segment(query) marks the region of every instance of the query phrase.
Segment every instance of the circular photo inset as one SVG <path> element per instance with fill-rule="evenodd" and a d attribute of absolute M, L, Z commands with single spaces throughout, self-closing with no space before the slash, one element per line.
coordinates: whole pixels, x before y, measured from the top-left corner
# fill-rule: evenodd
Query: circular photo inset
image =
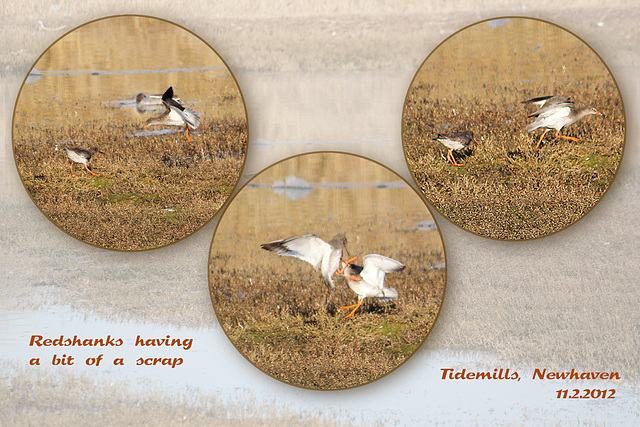
<path fill-rule="evenodd" d="M 444 247 L 438 228 L 426 205 L 412 187 L 392 171 L 368 159 L 344 153 L 319 152 L 289 158 L 259 173 L 235 196 L 222 215 L 212 242 L 209 267 L 210 294 L 217 318 L 227 336 L 244 357 L 265 373 L 288 384 L 309 389 L 326 390 L 344 389 L 365 384 L 386 375 L 410 358 L 426 338 L 434 324 L 444 297 L 446 276 Z"/>
<path fill-rule="evenodd" d="M 408 167 L 415 181 L 430 203 L 443 215 L 461 228 L 481 236 L 504 240 L 525 240 L 539 238 L 559 231 L 578 221 L 599 202 L 613 181 L 622 157 L 625 140 L 625 117 L 622 99 L 615 81 L 605 64 L 593 50 L 575 35 L 553 24 L 536 19 L 514 17 L 484 21 L 467 27 L 448 38 L 429 55 L 416 74 L 407 94 L 403 111 L 402 136 Z"/>
<path fill-rule="evenodd" d="M 39 209 L 62 230 L 83 242 L 106 249 L 130 251 L 153 249 L 173 243 L 190 235 L 209 221 L 227 200 L 239 179 L 244 163 L 248 138 L 246 110 L 239 87 L 223 60 L 202 40 L 187 30 L 167 21 L 144 16 L 116 16 L 91 22 L 69 32 L 47 49 L 33 66 L 22 87 L 16 103 L 13 122 L 13 149 L 18 172 L 26 190 Z"/>

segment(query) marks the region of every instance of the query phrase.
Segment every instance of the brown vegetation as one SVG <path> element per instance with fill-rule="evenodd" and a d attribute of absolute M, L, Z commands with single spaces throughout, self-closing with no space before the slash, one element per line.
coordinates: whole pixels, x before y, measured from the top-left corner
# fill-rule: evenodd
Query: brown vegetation
<path fill-rule="evenodd" d="M 403 140 L 408 166 L 420 189 L 435 208 L 454 223 L 471 232 L 496 239 L 521 240 L 537 238 L 559 231 L 576 222 L 598 203 L 612 182 L 621 159 L 624 144 L 625 124 L 622 101 L 614 81 L 600 60 L 578 39 L 556 27 L 539 21 L 514 19 L 496 30 L 483 23 L 462 31 L 443 43 L 423 64 L 408 93 L 403 116 Z M 524 128 L 534 120 L 526 117 L 536 108 L 520 104 L 526 99 L 545 95 L 567 95 L 576 102 L 592 104 L 607 117 L 589 116 L 562 130 L 563 134 L 580 138 L 579 143 L 553 138 L 553 132 L 548 133 L 539 150 L 534 148 L 542 130 L 529 133 Z M 442 159 L 447 150 L 432 138 L 442 132 L 473 130 L 477 143 L 458 156 L 467 161 L 463 167 L 454 167 Z M 523 31 L 529 33 L 530 38 L 518 38 Z M 481 50 L 485 56 L 476 56 Z"/>
<path fill-rule="evenodd" d="M 356 156 L 338 153 L 315 153 L 286 160 L 262 172 L 235 196 L 219 222 L 211 248 L 209 278 L 212 302 L 220 324 L 231 341 L 248 360 L 264 372 L 284 382 L 304 388 L 330 390 L 359 386 L 384 376 L 406 361 L 415 352 L 431 331 L 443 301 L 445 287 L 444 250 L 441 238 L 430 213 L 416 192 L 386 168 Z M 312 232 L 327 241 L 338 232 L 344 232 L 348 240 L 343 258 L 359 256 L 356 264 L 362 265 L 362 255 L 377 253 L 398 260 L 407 266 L 404 270 L 386 275 L 385 285 L 398 291 L 399 299 L 388 303 L 368 297 L 352 318 L 344 319 L 348 312 L 338 307 L 357 303 L 357 297 L 344 280 L 335 275 L 336 290 L 329 294 L 320 276 L 309 263 L 290 257 L 283 257 L 260 248 L 262 243 Z M 276 192 L 268 185 L 292 174 L 315 185 L 310 193 L 294 200 Z M 431 223 L 432 227 L 420 228 L 422 222 Z M 322 188 L 322 183 L 332 183 L 328 188 Z"/>
<path fill-rule="evenodd" d="M 401 272 L 387 275 L 386 285 L 399 291 L 400 299 L 390 302 L 380 302 L 375 299 L 366 299 L 353 318 L 343 319 L 347 311 L 339 311 L 338 307 L 355 303 L 358 299 L 342 279 L 337 280 L 337 289 L 329 295 L 321 280 L 310 265 L 298 265 L 303 261 L 277 259 L 274 255 L 272 268 L 226 269 L 224 257 L 212 255 L 210 276 L 212 300 L 221 326 L 239 351 L 251 362 L 266 373 L 289 384 L 312 389 L 341 389 L 361 385 L 379 378 L 395 369 L 414 353 L 427 336 L 436 319 L 444 293 L 444 270 L 431 268 L 429 263 L 437 257 L 424 253 L 422 257 L 411 257 L 412 266 Z M 303 270 L 304 277 L 296 277 L 295 270 Z"/>
<path fill-rule="evenodd" d="M 577 221 L 598 203 L 612 182 L 621 158 L 624 139 L 624 120 L 619 116 L 604 118 L 596 116 L 586 118 L 563 132 L 580 138 L 581 142 L 570 142 L 560 139 L 553 139 L 550 131 L 539 151 L 534 148 L 540 133 L 528 133 L 523 129 L 530 120 L 524 108 L 512 112 L 504 108 L 498 111 L 494 105 L 482 100 L 453 100 L 445 104 L 434 100 L 419 101 L 416 94 L 423 93 L 424 88 L 418 87 L 410 94 L 404 116 L 404 133 L 405 151 L 409 167 L 421 190 L 437 210 L 449 219 L 463 228 L 477 234 L 498 239 L 519 240 L 541 237 L 561 230 Z M 443 157 L 447 148 L 430 139 L 438 133 L 438 123 L 458 122 L 461 130 L 473 130 L 477 141 L 466 152 L 454 154 L 464 159 L 465 165 L 461 167 L 451 166 Z M 608 112 L 611 100 L 597 96 L 592 102 L 604 111 Z M 455 107 L 456 117 L 450 117 Z"/>
<path fill-rule="evenodd" d="M 17 167 L 26 189 L 40 210 L 64 231 L 79 239 L 96 246 L 120 250 L 144 250 L 166 245 L 188 236 L 210 220 L 230 195 L 239 178 L 244 161 L 247 138 L 247 129 L 245 119 L 204 120 L 191 142 L 187 141 L 183 131 L 161 135 L 134 136 L 141 131 L 140 123 L 132 122 L 109 123 L 95 119 L 78 126 L 66 123 L 28 124 L 23 119 L 16 127 L 14 135 L 14 150 Z M 61 149 L 63 145 L 73 147 L 97 146 L 102 152 L 91 157 L 90 168 L 100 176 L 93 177 L 82 168 L 75 167 L 77 178 L 72 177 L 69 170 L 69 161 Z M 80 102 L 79 108 L 92 108 Z M 100 109 L 108 109 L 101 106 L 95 114 L 100 117 Z"/>

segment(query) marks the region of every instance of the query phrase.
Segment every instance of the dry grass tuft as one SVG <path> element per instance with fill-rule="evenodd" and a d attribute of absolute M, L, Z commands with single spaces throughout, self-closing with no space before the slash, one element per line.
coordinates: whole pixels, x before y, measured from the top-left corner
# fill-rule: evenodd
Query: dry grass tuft
<path fill-rule="evenodd" d="M 417 193 L 409 185 L 389 186 L 382 183 L 399 183 L 397 175 L 387 169 L 360 157 L 339 153 L 314 153 L 288 159 L 263 171 L 238 193 L 223 214 L 216 230 L 209 258 L 209 278 L 211 299 L 219 323 L 233 344 L 255 366 L 278 380 L 300 387 L 324 390 L 344 389 L 365 384 L 386 375 L 407 360 L 427 337 L 433 326 L 443 301 L 446 275 L 444 268 L 445 257 L 442 239 L 430 213 Z M 348 240 L 343 253 L 345 259 L 358 256 L 357 264 L 361 265 L 364 254 L 378 253 L 402 262 L 405 270 L 385 275 L 385 286 L 398 290 L 399 298 L 388 303 L 367 298 L 352 318 L 344 319 L 348 312 L 338 308 L 357 303 L 357 295 L 347 287 L 346 280 L 335 275 L 336 290 L 328 292 L 320 276 L 310 264 L 296 258 L 278 255 L 260 248 L 265 242 L 312 233 L 327 241 L 338 232 L 344 232 Z M 292 175 L 314 184 L 313 191 L 300 198 L 288 198 L 268 184 Z M 433 227 L 421 227 L 425 223 L 432 223 Z"/>
<path fill-rule="evenodd" d="M 65 232 L 92 245 L 119 250 L 144 250 L 167 245 L 183 238 L 196 231 L 212 218 L 230 195 L 239 178 L 246 153 L 247 135 L 246 119 L 226 118 L 218 120 L 204 120 L 191 142 L 187 141 L 183 132 L 158 135 L 134 136 L 141 131 L 140 124 L 125 120 L 108 121 L 93 119 L 78 125 L 67 123 L 32 123 L 24 118 L 16 124 L 14 134 L 14 153 L 18 170 L 26 190 L 43 213 Z M 100 176 L 93 177 L 77 164 L 73 167 L 78 178 L 72 177 L 69 170 L 69 161 L 62 150 L 63 146 L 87 148 L 94 145 L 103 152 L 93 155 L 89 167 Z M 109 108 L 92 106 L 91 101 L 84 105 L 80 100 L 78 108 Z M 101 117 L 100 111 L 95 111 L 91 117 Z"/>
<path fill-rule="evenodd" d="M 445 271 L 430 266 L 443 255 L 424 253 L 411 259 L 413 266 L 387 276 L 386 285 L 398 290 L 401 298 L 389 303 L 367 298 L 351 320 L 342 318 L 349 312 L 339 310 L 339 306 L 354 304 L 358 299 L 341 278 L 336 281 L 336 290 L 329 295 L 319 276 L 306 264 L 305 277 L 295 277 L 300 274 L 301 261 L 273 258 L 273 267 L 251 266 L 241 269 L 225 267 L 229 258 L 219 254 L 211 257 L 210 264 L 211 297 L 219 321 L 224 331 L 240 352 L 255 366 L 277 379 L 299 387 L 328 390 L 355 387 L 375 380 L 397 368 L 416 351 L 427 336 L 435 322 L 444 295 Z"/>
<path fill-rule="evenodd" d="M 621 159 L 624 141 L 624 118 L 618 114 L 605 118 L 598 116 L 588 117 L 562 132 L 582 139 L 577 143 L 552 138 L 549 132 L 539 151 L 534 148 L 541 131 L 529 133 L 523 129 L 530 121 L 524 108 L 513 111 L 495 104 L 512 105 L 496 92 L 496 99 L 491 102 L 479 99 L 456 99 L 446 102 L 430 99 L 425 87 L 416 87 L 411 92 L 407 100 L 403 122 L 403 137 L 408 165 L 421 190 L 438 211 L 463 228 L 477 234 L 498 239 L 517 240 L 531 239 L 559 231 L 577 221 L 598 203 L 612 182 Z M 447 149 L 431 139 L 437 134 L 441 123 L 458 123 L 458 130 L 473 130 L 477 142 L 462 153 L 455 152 L 466 164 L 461 167 L 453 167 L 442 158 Z M 618 97 L 599 96 L 591 101 L 606 113 L 621 110 Z"/>
<path fill-rule="evenodd" d="M 523 240 L 537 238 L 562 230 L 581 218 L 599 202 L 613 180 L 622 156 L 625 136 L 625 122 L 622 100 L 614 80 L 600 59 L 583 42 L 559 27 L 529 18 L 513 18 L 500 25 L 492 26 L 485 22 L 476 24 L 457 33 L 437 48 L 423 64 L 409 90 L 404 107 L 402 129 L 404 148 L 408 166 L 417 184 L 433 206 L 446 217 L 464 229 L 479 235 L 502 240 Z M 562 130 L 562 134 L 580 138 L 579 143 L 553 138 L 550 131 L 538 151 L 534 148 L 543 129 L 528 133 L 524 128 L 534 120 L 526 117 L 536 109 L 520 103 L 526 99 L 546 95 L 567 95 L 577 103 L 589 103 L 608 117 L 589 116 Z M 450 165 L 442 157 L 447 149 L 433 139 L 438 133 L 471 130 L 478 142 L 462 154 L 456 153 L 466 164 L 460 168 Z"/>

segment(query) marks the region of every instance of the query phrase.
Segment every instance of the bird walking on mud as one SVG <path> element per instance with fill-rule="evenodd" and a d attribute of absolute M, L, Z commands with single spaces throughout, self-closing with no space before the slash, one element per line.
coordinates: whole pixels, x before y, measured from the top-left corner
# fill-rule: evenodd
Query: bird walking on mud
<path fill-rule="evenodd" d="M 406 267 L 398 261 L 378 254 L 370 254 L 363 257 L 363 267 L 351 263 L 350 259 L 343 268 L 345 277 L 351 290 L 357 294 L 358 300 L 357 304 L 339 307 L 340 310 L 353 310 L 343 318 L 353 317 L 358 308 L 362 305 L 364 299 L 368 297 L 375 297 L 382 301 L 388 301 L 397 299 L 399 295 L 395 289 L 384 287 L 384 280 L 387 273 L 397 272 L 402 270 Z"/>
<path fill-rule="evenodd" d="M 555 129 L 555 138 L 560 138 L 578 142 L 579 138 L 559 134 L 560 130 L 565 126 L 569 126 L 587 116 L 593 114 L 605 117 L 601 112 L 597 111 L 594 107 L 587 105 L 577 105 L 569 99 L 571 98 L 561 95 L 532 98 L 522 102 L 525 104 L 533 104 L 541 106 L 538 110 L 527 117 L 536 117 L 535 121 L 527 126 L 526 130 L 530 132 L 539 128 L 546 128 L 536 144 L 536 149 L 538 149 L 544 137 L 549 130 Z"/>
<path fill-rule="evenodd" d="M 320 271 L 325 284 L 328 290 L 335 290 L 335 284 L 332 277 L 335 274 L 342 276 L 341 262 L 347 264 L 342 259 L 342 253 L 347 240 L 344 233 L 337 233 L 328 243 L 317 236 L 312 234 L 308 234 L 297 237 L 279 240 L 267 243 L 261 245 L 261 248 L 275 253 L 282 256 L 291 256 L 310 263 L 316 271 Z M 348 261 L 352 262 L 355 258 Z"/>
<path fill-rule="evenodd" d="M 188 141 L 191 142 L 191 138 L 189 136 L 190 129 L 193 130 L 197 129 L 200 123 L 200 120 L 197 113 L 190 109 L 185 107 L 173 97 L 173 89 L 171 86 L 162 96 L 162 103 L 165 107 L 165 111 L 162 115 L 148 119 L 145 124 L 144 127 L 155 125 L 180 126 L 185 125 L 186 135 Z"/>
<path fill-rule="evenodd" d="M 73 171 L 73 164 L 78 163 L 83 164 L 86 170 L 93 176 L 99 176 L 99 174 L 94 173 L 88 168 L 88 164 L 92 157 L 94 155 L 98 152 L 103 153 L 96 147 L 92 147 L 88 150 L 80 148 L 70 148 L 64 147 L 63 150 L 71 162 L 70 163 L 71 176 L 76 177 Z"/>
<path fill-rule="evenodd" d="M 463 166 L 465 163 L 458 163 L 455 159 L 453 152 L 455 150 L 457 151 L 465 149 L 474 139 L 473 132 L 469 131 L 464 131 L 460 132 L 455 132 L 447 134 L 438 134 L 438 136 L 432 139 L 441 143 L 449 149 L 447 156 L 447 160 L 454 166 Z"/>

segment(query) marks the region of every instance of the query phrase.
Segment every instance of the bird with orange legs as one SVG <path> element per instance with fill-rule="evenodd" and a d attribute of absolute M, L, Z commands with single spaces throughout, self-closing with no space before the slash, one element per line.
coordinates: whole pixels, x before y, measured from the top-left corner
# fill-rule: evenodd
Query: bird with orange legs
<path fill-rule="evenodd" d="M 555 138 L 560 138 L 576 142 L 581 140 L 575 137 L 560 135 L 560 131 L 563 127 L 571 125 L 588 115 L 598 115 L 605 117 L 601 112 L 597 111 L 594 107 L 587 105 L 578 105 L 571 101 L 570 98 L 562 95 L 537 97 L 522 102 L 525 104 L 532 104 L 541 106 L 538 110 L 527 117 L 536 117 L 535 121 L 528 125 L 525 129 L 530 132 L 540 128 L 546 128 L 536 144 L 536 149 L 538 149 L 544 137 L 549 130 L 555 129 Z"/>
<path fill-rule="evenodd" d="M 468 145 L 474 142 L 473 132 L 469 131 L 463 131 L 461 132 L 455 132 L 447 134 L 438 134 L 438 136 L 432 139 L 439 142 L 449 149 L 447 156 L 447 160 L 454 166 L 463 166 L 465 163 L 458 163 L 455 159 L 453 152 L 455 150 L 457 151 L 465 149 Z"/>
<path fill-rule="evenodd" d="M 80 148 L 70 148 L 64 147 L 63 150 L 71 162 L 70 163 L 71 176 L 76 177 L 73 171 L 73 164 L 78 163 L 83 164 L 85 169 L 93 176 L 100 176 L 88 168 L 88 164 L 92 157 L 94 155 L 98 152 L 103 153 L 96 147 L 92 147 L 88 150 Z"/>
<path fill-rule="evenodd" d="M 191 139 L 189 135 L 190 130 L 194 130 L 198 128 L 200 121 L 197 113 L 190 109 L 185 107 L 173 97 L 173 89 L 171 86 L 162 96 L 162 103 L 165 109 L 164 113 L 159 116 L 148 119 L 145 124 L 144 127 L 156 125 L 177 126 L 185 126 L 186 136 L 188 141 L 191 142 Z"/>
<path fill-rule="evenodd" d="M 289 256 L 297 258 L 307 262 L 311 264 L 315 270 L 320 272 L 327 289 L 331 291 L 335 289 L 335 284 L 332 276 L 335 274 L 342 277 L 344 268 L 357 258 L 354 258 L 346 262 L 342 258 L 342 253 L 347 241 L 346 237 L 344 233 L 338 233 L 328 242 L 326 242 L 316 235 L 308 234 L 296 237 L 269 242 L 261 245 L 261 248 L 275 253 L 282 256 Z M 341 263 L 346 264 L 341 269 Z"/>
<path fill-rule="evenodd" d="M 397 299 L 399 295 L 396 289 L 385 287 L 384 282 L 386 273 L 398 272 L 404 269 L 405 265 L 393 259 L 377 254 L 370 254 L 363 257 L 363 262 L 364 266 L 359 266 L 351 263 L 353 259 L 346 262 L 343 268 L 343 274 L 346 279 L 351 290 L 357 294 L 358 300 L 356 304 L 339 307 L 340 310 L 352 310 L 344 318 L 351 318 L 362 304 L 364 299 L 370 297 L 374 297 L 381 301 L 388 301 Z"/>

